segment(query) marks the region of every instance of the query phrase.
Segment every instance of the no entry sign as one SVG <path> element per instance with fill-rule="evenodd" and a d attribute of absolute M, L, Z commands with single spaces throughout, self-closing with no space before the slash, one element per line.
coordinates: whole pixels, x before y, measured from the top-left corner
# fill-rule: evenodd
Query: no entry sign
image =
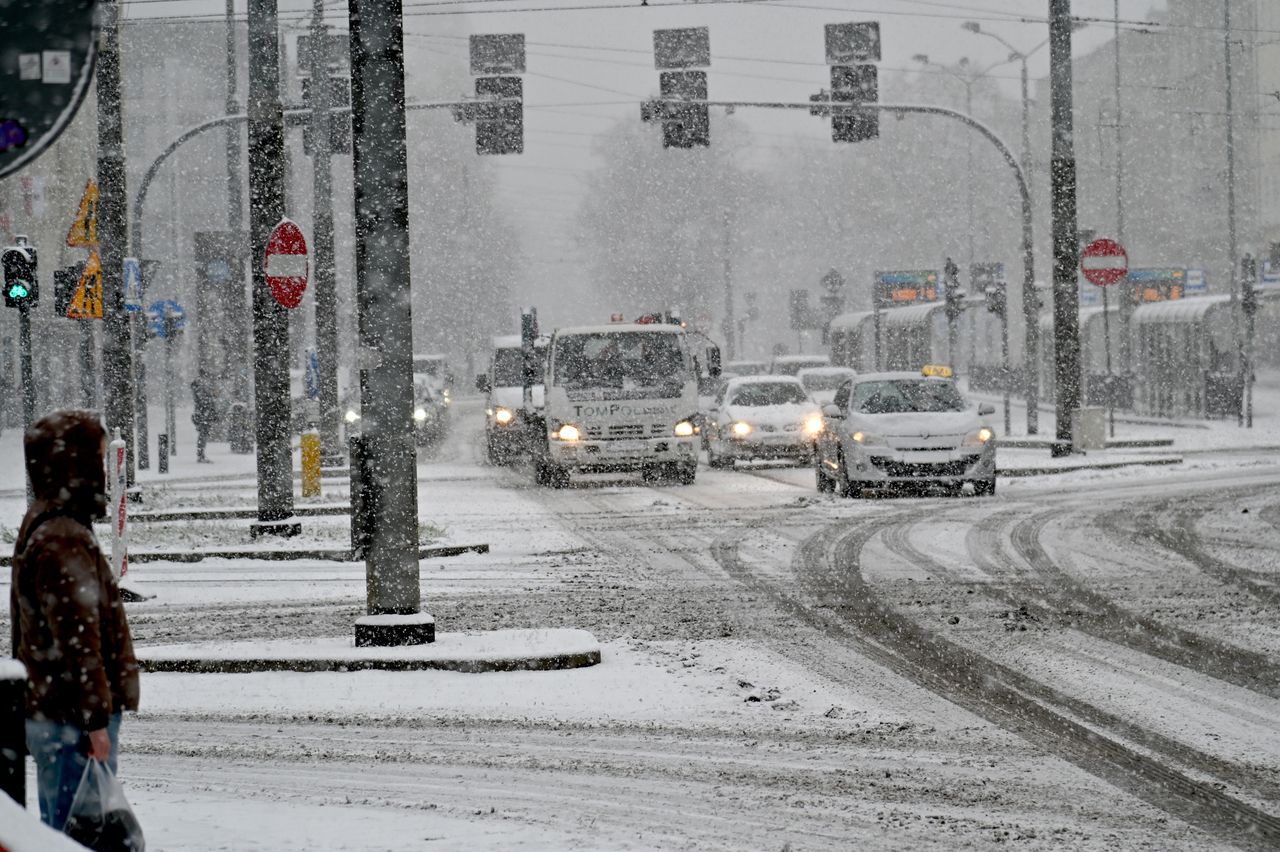
<path fill-rule="evenodd" d="M 267 284 L 273 296 L 279 304 L 288 309 L 296 308 L 300 304 L 307 285 L 309 268 L 306 241 L 299 227 L 286 217 L 275 226 L 267 243 L 264 265 Z"/>
<path fill-rule="evenodd" d="M 1080 264 L 1082 272 L 1086 279 L 1093 284 L 1102 287 L 1110 286 L 1126 278 L 1128 271 L 1128 263 L 1127 254 L 1120 244 L 1112 240 L 1103 238 L 1092 241 L 1082 252 Z"/>

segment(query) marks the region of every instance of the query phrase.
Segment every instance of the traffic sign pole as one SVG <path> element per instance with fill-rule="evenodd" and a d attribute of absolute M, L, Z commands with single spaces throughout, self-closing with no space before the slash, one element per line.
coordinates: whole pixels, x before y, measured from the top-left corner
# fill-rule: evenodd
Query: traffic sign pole
<path fill-rule="evenodd" d="M 1108 290 L 1111 286 L 1128 278 L 1128 260 L 1126 251 L 1118 242 L 1108 239 L 1098 239 L 1093 241 L 1081 251 L 1080 267 L 1086 279 L 1102 289 L 1103 302 L 1104 344 L 1106 364 L 1106 401 L 1109 414 L 1109 436 L 1115 438 L 1115 390 L 1112 363 Z"/>

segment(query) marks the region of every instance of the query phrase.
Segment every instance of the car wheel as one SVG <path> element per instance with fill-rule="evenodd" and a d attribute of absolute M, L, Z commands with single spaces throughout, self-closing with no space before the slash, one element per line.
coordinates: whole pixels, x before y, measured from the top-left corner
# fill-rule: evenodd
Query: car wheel
<path fill-rule="evenodd" d="M 834 485 L 834 490 L 838 497 L 853 497 L 860 496 L 861 490 L 860 486 L 849 479 L 845 458 L 842 452 L 838 458 L 836 475 Z"/>
<path fill-rule="evenodd" d="M 676 479 L 680 485 L 692 485 L 696 482 L 697 466 L 695 462 L 694 464 L 682 465 L 678 467 L 677 475 Z"/>
<path fill-rule="evenodd" d="M 835 483 L 825 471 L 821 458 L 820 457 L 815 460 L 814 466 L 817 492 L 826 494 L 835 492 Z"/>

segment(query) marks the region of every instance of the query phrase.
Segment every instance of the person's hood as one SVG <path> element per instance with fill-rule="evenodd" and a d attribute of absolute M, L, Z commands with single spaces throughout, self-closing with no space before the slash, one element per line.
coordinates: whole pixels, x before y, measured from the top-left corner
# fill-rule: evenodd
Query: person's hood
<path fill-rule="evenodd" d="M 79 410 L 59 410 L 41 417 L 25 433 L 24 442 L 27 472 L 35 499 L 44 503 L 49 509 L 62 511 L 86 525 L 95 519 L 105 516 L 107 501 L 103 449 L 106 433 L 98 415 L 94 412 Z"/>

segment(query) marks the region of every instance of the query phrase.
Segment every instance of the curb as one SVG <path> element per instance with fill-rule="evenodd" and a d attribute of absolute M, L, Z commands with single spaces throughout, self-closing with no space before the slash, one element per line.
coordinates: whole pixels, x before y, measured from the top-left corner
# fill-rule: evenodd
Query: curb
<path fill-rule="evenodd" d="M 419 660 L 389 660 L 367 659 L 338 660 L 294 659 L 274 659 L 268 658 L 224 660 L 197 659 L 151 660 L 139 657 L 138 664 L 145 673 L 233 674 L 291 671 L 308 673 L 327 672 L 349 672 L 369 670 L 396 671 L 415 671 L 434 670 L 464 673 L 485 673 L 566 670 L 594 666 L 601 662 L 600 650 L 584 652 L 516 657 L 488 660 L 461 659 Z"/>
<path fill-rule="evenodd" d="M 196 520 L 256 520 L 258 512 L 257 508 L 245 508 L 170 510 L 142 511 L 129 514 L 128 521 L 132 523 L 153 523 Z M 351 504 L 335 504 L 333 505 L 295 505 L 293 509 L 293 517 L 324 517 L 352 514 Z"/>
<path fill-rule="evenodd" d="M 1084 471 L 1116 469 L 1135 466 L 1163 466 L 1180 464 L 1184 461 L 1180 456 L 1170 458 L 1116 462 L 1107 462 L 1058 467 L 996 469 L 997 477 L 1007 477 L 1014 478 L 1062 474 Z"/>
<path fill-rule="evenodd" d="M 319 548 L 306 550 L 222 550 L 165 552 L 129 551 L 128 556 L 130 564 L 159 562 L 194 563 L 209 559 L 276 561 L 311 560 L 323 561 L 356 562 L 364 561 L 364 555 L 349 548 Z M 419 548 L 418 559 L 444 558 L 471 553 L 486 554 L 491 550 L 488 544 L 436 546 Z M 0 556 L 0 567 L 11 567 L 12 556 Z"/>

